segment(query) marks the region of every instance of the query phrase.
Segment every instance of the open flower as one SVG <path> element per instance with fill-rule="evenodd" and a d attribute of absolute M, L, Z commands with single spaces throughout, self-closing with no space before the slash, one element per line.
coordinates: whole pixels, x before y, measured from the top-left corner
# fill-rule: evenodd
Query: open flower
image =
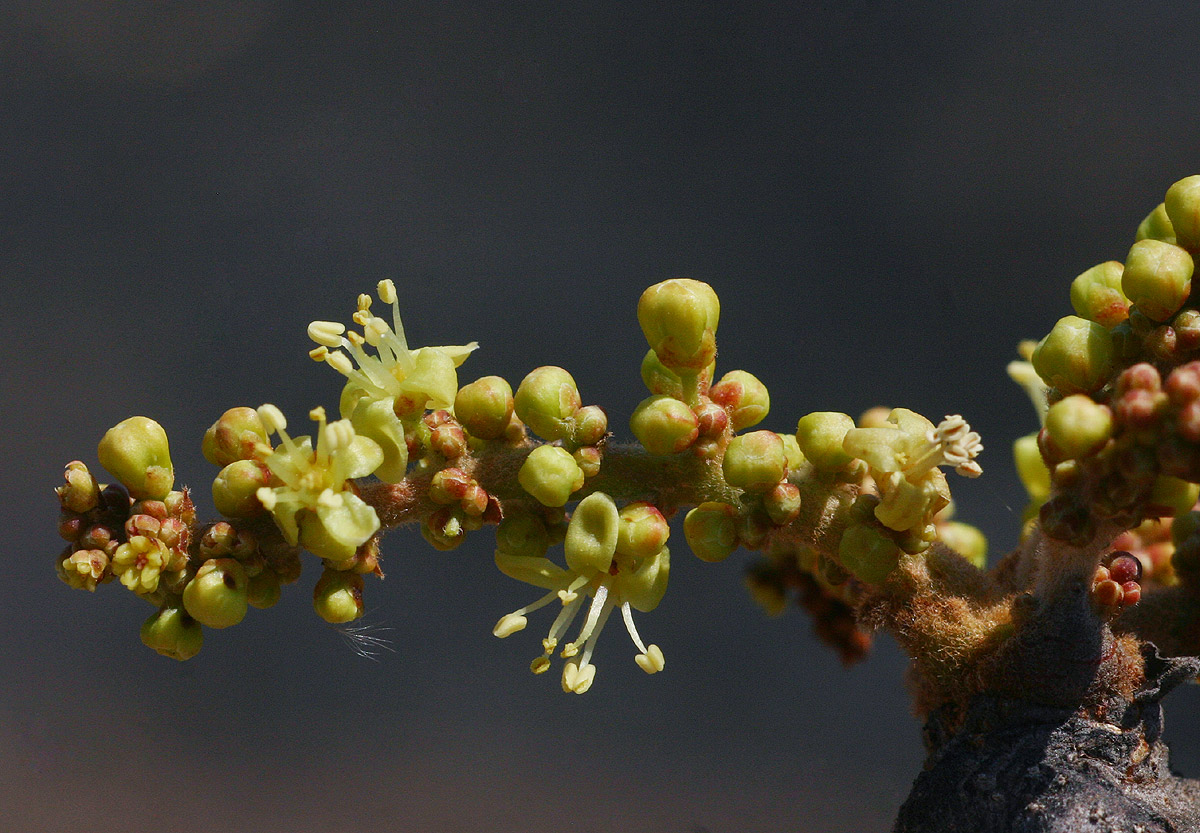
<path fill-rule="evenodd" d="M 888 426 L 850 429 L 845 436 L 842 446 L 845 452 L 866 462 L 881 494 L 881 501 L 874 511 L 878 520 L 892 530 L 903 531 L 930 524 L 934 516 L 949 503 L 949 491 L 939 466 L 952 466 L 962 476 L 977 477 L 983 472 L 974 458 L 983 450 L 979 435 L 958 415 L 947 416 L 937 427 L 918 413 L 898 407 L 888 415 Z"/>
<path fill-rule="evenodd" d="M 278 433 L 282 442 L 264 462 L 281 485 L 260 487 L 256 492 L 258 499 L 271 514 L 289 544 L 303 546 L 323 558 L 339 561 L 347 559 L 378 530 L 380 523 L 375 511 L 355 493 L 351 479 L 370 475 L 383 461 L 383 453 L 376 441 L 358 435 L 347 419 L 327 424 L 324 409 L 319 407 L 309 413 L 318 424 L 316 449 L 308 436 L 294 441 L 285 431 L 286 421 L 277 407 L 267 404 L 257 410 L 268 433 Z"/>
<path fill-rule="evenodd" d="M 326 362 L 348 379 L 341 401 L 341 416 L 350 419 L 361 400 L 391 400 L 396 414 L 403 417 L 431 408 L 452 409 L 458 387 L 456 369 L 478 345 L 474 342 L 461 346 L 444 346 L 409 349 L 400 317 L 396 288 L 390 279 L 378 283 L 378 297 L 393 308 L 392 325 L 370 312 L 371 298 L 364 294 L 358 297 L 358 309 L 352 320 L 364 329 L 362 333 L 350 331 L 337 322 L 315 321 L 309 325 L 308 334 L 319 346 L 309 353 L 316 360 Z M 368 352 L 367 347 L 374 348 L 375 356 Z"/>
<path fill-rule="evenodd" d="M 530 666 L 532 673 L 541 674 L 550 668 L 551 656 L 580 612 L 586 610 L 585 620 L 575 639 L 563 644 L 560 656 L 568 660 L 562 672 L 563 691 L 582 694 L 591 687 L 597 668 L 590 662 L 600 633 L 612 613 L 619 609 L 628 634 L 639 652 L 634 661 L 650 675 L 664 668 L 664 657 L 657 645 L 645 646 L 633 622 L 632 608 L 646 613 L 656 607 L 665 593 L 669 572 L 669 551 L 665 546 L 652 556 L 638 558 L 617 552 L 617 510 L 610 497 L 597 492 L 579 503 L 568 530 L 566 545 L 566 570 L 543 557 L 511 554 L 498 549 L 495 563 L 506 575 L 548 590 L 540 599 L 500 618 L 492 633 L 502 639 L 527 627 L 527 614 L 558 601 L 562 607 L 542 642 L 543 652 Z"/>

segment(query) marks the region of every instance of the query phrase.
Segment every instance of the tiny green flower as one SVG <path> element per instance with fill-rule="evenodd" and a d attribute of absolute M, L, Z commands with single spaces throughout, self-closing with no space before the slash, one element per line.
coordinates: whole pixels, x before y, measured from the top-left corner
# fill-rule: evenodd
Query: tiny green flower
<path fill-rule="evenodd" d="M 456 395 L 454 405 L 455 416 L 471 435 L 480 439 L 493 440 L 503 437 L 514 412 L 514 398 L 512 390 L 507 381 L 498 376 L 485 376 L 461 388 Z"/>
<path fill-rule="evenodd" d="M 167 547 L 156 538 L 140 535 L 130 537 L 128 542 L 119 546 L 112 558 L 112 572 L 126 588 L 143 595 L 154 593 L 158 588 L 160 576 L 167 568 L 172 557 Z"/>
<path fill-rule="evenodd" d="M 202 624 L 219 629 L 236 625 L 243 619 L 247 611 L 248 599 L 248 578 L 241 564 L 229 557 L 206 560 L 183 591 L 183 603 L 188 614 Z"/>
<path fill-rule="evenodd" d="M 97 549 L 83 549 L 74 551 L 59 559 L 59 577 L 70 586 L 77 589 L 82 589 L 93 592 L 99 582 L 103 581 L 110 560 L 104 551 Z"/>
<path fill-rule="evenodd" d="M 770 402 L 768 390 L 765 385 L 754 376 L 746 371 L 736 370 L 728 372 L 709 391 L 710 398 L 729 412 L 730 424 L 735 432 L 743 430 L 761 422 L 768 415 Z"/>
<path fill-rule="evenodd" d="M 755 431 L 734 437 L 730 442 L 724 457 L 722 467 L 726 482 L 735 487 L 752 492 L 766 492 L 775 487 L 785 476 L 787 471 L 786 456 L 782 438 L 772 431 Z"/>
<path fill-rule="evenodd" d="M 1075 278 L 1070 287 L 1071 304 L 1078 316 L 1110 328 L 1123 321 L 1128 317 L 1130 302 L 1122 290 L 1122 279 L 1124 265 L 1116 261 L 1108 261 L 1092 267 Z"/>
<path fill-rule="evenodd" d="M 630 426 L 634 435 L 650 454 L 663 455 L 681 452 L 691 446 L 698 436 L 699 427 L 696 415 L 685 403 L 672 397 L 658 395 L 645 398 L 635 409 L 630 419 Z"/>
<path fill-rule="evenodd" d="M 1193 265 L 1192 256 L 1182 247 L 1156 240 L 1147 239 L 1135 242 L 1126 259 L 1122 279 L 1123 292 L 1145 316 L 1157 322 L 1167 321 L 1180 309 L 1190 293 Z"/>
<path fill-rule="evenodd" d="M 719 562 L 728 557 L 738 547 L 738 513 L 731 505 L 717 502 L 705 502 L 689 511 L 684 520 L 684 534 L 689 547 L 696 556 L 702 560 L 710 562 Z"/>
<path fill-rule="evenodd" d="M 854 421 L 848 414 L 835 412 L 815 412 L 802 417 L 798 423 L 796 435 L 797 442 L 802 453 L 817 469 L 824 471 L 839 471 L 849 464 L 854 457 L 843 449 L 843 441 L 848 431 L 855 427 Z"/>
<path fill-rule="evenodd" d="M 371 298 L 361 294 L 353 321 L 363 328 L 363 332 L 346 331 L 344 326 L 336 322 L 314 321 L 308 326 L 309 337 L 319 345 L 309 353 L 315 360 L 326 362 L 349 380 L 342 395 L 341 412 L 343 417 L 349 418 L 362 398 L 391 401 L 396 415 L 403 417 L 418 414 L 426 408 L 451 408 L 458 390 L 456 369 L 478 345 L 474 342 L 466 345 L 409 349 L 400 317 L 397 293 L 393 281 L 383 280 L 377 286 L 379 298 L 392 307 L 392 326 L 370 312 Z M 367 352 L 367 347 L 375 348 L 376 356 Z"/>
<path fill-rule="evenodd" d="M 515 414 L 534 432 L 545 439 L 551 441 L 569 438 L 574 428 L 574 414 L 581 406 L 580 394 L 573 378 L 564 368 L 553 366 L 544 366 L 535 369 L 522 380 L 514 397 Z"/>
<path fill-rule="evenodd" d="M 174 478 L 166 433 L 158 423 L 146 417 L 136 416 L 124 420 L 105 434 L 98 446 L 98 455 L 101 465 L 118 479 L 135 499 L 163 499 L 171 490 Z"/>
<path fill-rule="evenodd" d="M 518 480 L 523 489 L 545 506 L 558 507 L 565 505 L 573 492 L 582 487 L 585 479 L 582 471 L 569 452 L 560 447 L 545 445 L 535 448 L 526 458 L 518 472 Z"/>
<path fill-rule="evenodd" d="M 168 606 L 161 609 L 147 619 L 140 628 L 140 636 L 143 643 L 161 655 L 182 661 L 192 658 L 200 651 L 203 643 L 203 631 L 200 623 L 188 615 L 186 611 L 177 606 Z"/>
<path fill-rule="evenodd" d="M 1059 320 L 1048 335 L 1039 342 L 1031 357 L 1033 366 L 1040 377 L 1049 385 L 1065 393 L 1091 393 L 1103 386 L 1112 372 L 1114 356 L 1113 341 L 1109 331 L 1101 325 L 1076 316 L 1066 316 Z"/>
<path fill-rule="evenodd" d="M 363 611 L 363 602 L 362 598 L 364 583 L 362 576 L 356 573 L 339 571 L 326 568 L 314 588 L 313 595 L 313 605 L 316 612 L 322 619 L 332 624 L 343 624 L 361 618 Z"/>
<path fill-rule="evenodd" d="M 368 438 L 357 436 L 350 422 L 344 419 L 326 425 L 324 409 L 316 408 L 309 414 L 318 424 L 316 449 L 307 436 L 296 442 L 285 432 L 286 422 L 278 409 L 271 405 L 265 405 L 258 411 L 267 429 L 281 437 L 281 443 L 265 461 L 268 468 L 283 484 L 279 486 L 259 488 L 257 497 L 276 522 L 288 543 L 305 547 L 320 557 L 338 561 L 348 558 L 379 529 L 379 520 L 373 508 L 362 501 L 354 491 L 350 479 L 369 475 L 382 463 L 384 455 L 378 444 Z"/>
<path fill-rule="evenodd" d="M 716 352 L 715 333 L 718 324 L 720 305 L 716 294 L 708 284 L 696 280 L 679 278 L 658 283 L 644 291 L 638 303 L 638 319 L 649 344 L 664 366 L 676 371 L 685 370 L 695 373 L 701 371 L 712 362 Z"/>

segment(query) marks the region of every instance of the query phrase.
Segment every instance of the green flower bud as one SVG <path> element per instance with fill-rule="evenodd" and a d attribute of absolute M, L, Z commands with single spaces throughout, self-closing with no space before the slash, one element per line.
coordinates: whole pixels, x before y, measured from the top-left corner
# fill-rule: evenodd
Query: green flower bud
<path fill-rule="evenodd" d="M 719 562 L 728 557 L 738 546 L 738 513 L 731 505 L 717 502 L 705 502 L 689 511 L 684 522 L 684 533 L 689 547 L 699 559 L 709 562 Z"/>
<path fill-rule="evenodd" d="M 754 492 L 766 492 L 778 484 L 785 476 L 787 471 L 786 458 L 782 440 L 778 434 L 770 431 L 756 431 L 735 437 L 731 440 L 725 454 L 722 467 L 726 482 L 733 486 Z"/>
<path fill-rule="evenodd" d="M 543 557 L 550 544 L 549 534 L 543 521 L 538 517 L 528 512 L 517 511 L 506 514 L 496 527 L 496 546 L 500 551 L 518 556 Z"/>
<path fill-rule="evenodd" d="M 99 486 L 85 464 L 79 461 L 71 461 L 64 470 L 64 485 L 57 487 L 56 492 L 59 497 L 61 507 L 67 512 L 84 513 L 97 507 L 100 502 Z"/>
<path fill-rule="evenodd" d="M 575 382 L 569 373 L 562 368 L 554 366 L 544 366 L 536 369 L 526 376 L 519 386 L 514 399 L 515 413 L 528 427 L 544 439 L 552 441 L 567 438 L 571 433 L 573 426 L 572 416 L 581 407 L 581 399 Z"/>
<path fill-rule="evenodd" d="M 855 427 L 853 419 L 847 414 L 836 412 L 815 412 L 802 417 L 798 423 L 796 437 L 801 453 L 818 469 L 824 471 L 837 471 L 848 465 L 854 457 L 844 451 L 843 442 L 847 432 Z"/>
<path fill-rule="evenodd" d="M 665 455 L 680 452 L 691 446 L 699 434 L 698 420 L 693 411 L 684 403 L 677 399 L 662 395 L 645 398 L 636 408 L 630 418 L 630 426 L 634 435 L 650 454 Z"/>
<path fill-rule="evenodd" d="M 575 427 L 571 439 L 574 444 L 581 446 L 594 446 L 604 438 L 608 430 L 607 417 L 603 409 L 598 406 L 592 405 L 583 407 L 576 411 L 574 417 Z"/>
<path fill-rule="evenodd" d="M 1157 322 L 1167 321 L 1181 308 L 1190 293 L 1193 264 L 1192 256 L 1182 247 L 1160 241 L 1147 239 L 1135 243 L 1127 256 L 1122 279 L 1122 290 L 1144 315 Z"/>
<path fill-rule="evenodd" d="M 248 578 L 242 565 L 229 557 L 206 560 L 183 591 L 183 602 L 188 614 L 202 624 L 219 629 L 238 624 L 246 615 L 248 602 Z"/>
<path fill-rule="evenodd" d="M 798 516 L 801 506 L 801 494 L 799 489 L 795 484 L 787 482 L 780 482 L 773 487 L 763 496 L 763 505 L 774 524 L 781 526 L 788 524 Z"/>
<path fill-rule="evenodd" d="M 514 412 L 514 398 L 510 385 L 500 376 L 485 376 L 461 388 L 456 396 L 454 404 L 455 416 L 472 436 L 486 440 L 500 439 L 504 434 Z"/>
<path fill-rule="evenodd" d="M 585 446 L 572 451 L 572 456 L 583 473 L 586 479 L 594 477 L 599 473 L 602 462 L 602 454 L 599 448 L 595 446 Z"/>
<path fill-rule="evenodd" d="M 381 480 L 388 483 L 399 483 L 406 475 L 408 460 L 408 451 L 404 426 L 395 413 L 394 400 L 390 398 L 378 399 L 365 397 L 358 400 L 348 418 L 357 436 L 365 437 L 374 441 L 383 452 L 383 462 L 371 472 Z"/>
<path fill-rule="evenodd" d="M 1070 292 L 1071 303 L 1078 316 L 1110 328 L 1128 318 L 1130 301 L 1122 291 L 1123 264 L 1116 261 L 1108 261 L 1092 267 L 1075 278 L 1071 285 Z"/>
<path fill-rule="evenodd" d="M 1049 385 L 1065 393 L 1090 393 L 1103 386 L 1113 370 L 1113 346 L 1111 334 L 1101 325 L 1076 316 L 1066 316 L 1059 320 L 1048 335 L 1039 342 L 1030 360 L 1039 376 Z"/>
<path fill-rule="evenodd" d="M 123 421 L 107 431 L 98 446 L 98 456 L 102 466 L 112 474 L 126 487 L 133 498 L 161 500 L 171 491 L 174 479 L 166 432 L 158 423 L 146 417 L 136 416 Z"/>
<path fill-rule="evenodd" d="M 256 494 L 258 489 L 269 484 L 271 475 L 266 466 L 255 460 L 238 460 L 224 467 L 213 482 L 212 489 L 213 500 L 218 512 L 229 517 L 250 517 L 261 513 L 264 509 Z"/>
<path fill-rule="evenodd" d="M 1188 514 L 1194 507 L 1200 497 L 1200 485 L 1168 475 L 1159 475 L 1154 481 L 1148 503 L 1158 513 L 1178 517 Z"/>
<path fill-rule="evenodd" d="M 847 527 L 839 544 L 839 557 L 842 565 L 863 582 L 870 584 L 881 584 L 897 565 L 901 552 L 899 546 L 873 526 L 856 524 Z"/>
<path fill-rule="evenodd" d="M 226 466 L 238 460 L 253 459 L 263 459 L 272 452 L 266 431 L 255 409 L 244 407 L 228 409 L 205 433 L 202 443 L 202 454 L 213 465 Z"/>
<path fill-rule="evenodd" d="M 611 497 L 601 492 L 596 492 L 581 500 L 571 516 L 564 543 L 567 566 L 578 573 L 588 569 L 607 574 L 616 550 L 620 523 L 618 511 Z"/>
<path fill-rule="evenodd" d="M 767 389 L 756 377 L 746 371 L 734 370 L 724 375 L 718 384 L 714 385 L 709 392 L 710 398 L 729 412 L 730 422 L 735 432 L 740 431 L 759 423 L 768 415 L 770 401 Z"/>
<path fill-rule="evenodd" d="M 719 316 L 719 300 L 709 284 L 689 279 L 673 279 L 656 284 L 645 290 L 638 303 L 638 320 L 650 346 L 665 366 L 677 370 L 701 371 L 713 361 L 716 352 L 715 337 Z"/>
<path fill-rule="evenodd" d="M 1165 196 L 1164 207 L 1174 233 L 1178 245 L 1194 251 L 1200 247 L 1200 175 L 1193 175 L 1180 180 L 1171 185 Z"/>
<path fill-rule="evenodd" d="M 337 571 L 326 568 L 313 589 L 313 604 L 315 612 L 329 624 L 344 624 L 355 620 L 363 616 L 363 602 L 362 598 L 364 583 L 362 576 L 356 573 Z"/>
<path fill-rule="evenodd" d="M 1112 412 L 1108 407 L 1097 403 L 1083 393 L 1066 397 L 1049 407 L 1045 420 L 1047 437 L 1060 459 L 1077 459 L 1093 455 L 1101 449 L 1112 436 L 1113 426 Z"/>
<path fill-rule="evenodd" d="M 140 634 L 143 643 L 161 655 L 182 661 L 192 658 L 200 651 L 203 643 L 203 632 L 200 624 L 179 607 L 164 607 L 148 618 L 141 627 Z"/>
<path fill-rule="evenodd" d="M 1043 459 L 1037 443 L 1037 432 L 1017 439 L 1013 447 L 1015 465 L 1020 479 L 1031 499 L 1040 502 L 1048 498 L 1051 487 L 1050 472 Z"/>
<path fill-rule="evenodd" d="M 274 606 L 279 600 L 281 596 L 281 584 L 279 575 L 271 569 L 264 569 L 248 580 L 248 589 L 247 598 L 248 604 L 256 608 L 265 609 Z"/>
<path fill-rule="evenodd" d="M 954 521 L 938 525 L 938 536 L 942 543 L 954 550 L 975 567 L 982 570 L 986 568 L 987 541 L 982 532 L 975 527 L 965 523 Z"/>
<path fill-rule="evenodd" d="M 545 506 L 560 507 L 566 504 L 572 493 L 583 486 L 584 474 L 570 454 L 560 447 L 544 445 L 534 449 L 523 463 L 518 473 L 518 480 L 523 489 Z"/>
<path fill-rule="evenodd" d="M 654 555 L 665 546 L 670 534 L 669 524 L 657 507 L 645 502 L 634 502 L 623 507 L 619 513 L 620 521 L 616 549 L 617 553 L 628 558 L 646 558 Z"/>
<path fill-rule="evenodd" d="M 1177 242 L 1175 232 L 1169 217 L 1164 203 L 1160 203 L 1139 225 L 1134 240 L 1153 239 L 1173 244 Z"/>

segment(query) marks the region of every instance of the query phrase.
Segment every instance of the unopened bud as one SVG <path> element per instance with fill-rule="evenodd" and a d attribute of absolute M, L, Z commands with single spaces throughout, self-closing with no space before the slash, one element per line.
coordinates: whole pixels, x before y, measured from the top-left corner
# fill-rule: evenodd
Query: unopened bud
<path fill-rule="evenodd" d="M 631 430 L 640 443 L 653 455 L 665 455 L 684 451 L 695 441 L 699 433 L 698 421 L 694 412 L 682 401 L 666 396 L 651 396 L 639 403 L 630 418 Z"/>
<path fill-rule="evenodd" d="M 736 370 L 728 372 L 709 391 L 710 398 L 728 411 L 734 432 L 741 431 L 762 421 L 768 414 L 770 401 L 767 387 L 754 376 L 746 371 Z"/>
<path fill-rule="evenodd" d="M 107 431 L 98 446 L 98 456 L 102 466 L 118 479 L 135 499 L 163 499 L 171 490 L 174 479 L 166 432 L 156 421 L 136 415 L 123 421 Z"/>
<path fill-rule="evenodd" d="M 1135 243 L 1127 256 L 1122 279 L 1122 290 L 1144 315 L 1157 322 L 1167 321 L 1180 309 L 1190 293 L 1193 264 L 1191 256 L 1183 247 L 1155 240 L 1143 240 Z"/>
<path fill-rule="evenodd" d="M 1102 387 L 1112 372 L 1113 358 L 1112 338 L 1108 330 L 1101 325 L 1076 316 L 1066 316 L 1058 321 L 1048 335 L 1040 341 L 1031 358 L 1035 370 L 1046 383 L 1064 393 L 1089 393 Z"/>
<path fill-rule="evenodd" d="M 738 513 L 731 505 L 717 502 L 705 502 L 689 511 L 684 522 L 684 533 L 689 547 L 696 556 L 702 560 L 710 562 L 719 562 L 728 557 L 738 546 Z"/>
<path fill-rule="evenodd" d="M 645 290 L 638 303 L 638 320 L 650 346 L 664 365 L 671 369 L 699 372 L 712 362 L 716 352 L 715 335 L 719 318 L 719 301 L 716 294 L 707 283 L 683 278 L 664 281 Z"/>
<path fill-rule="evenodd" d="M 783 479 L 787 471 L 786 458 L 782 440 L 778 434 L 770 431 L 756 431 L 734 437 L 730 442 L 725 454 L 722 467 L 726 482 L 733 486 L 753 492 L 765 492 L 771 489 Z"/>
<path fill-rule="evenodd" d="M 569 453 L 560 447 L 543 445 L 536 448 L 529 454 L 518 472 L 518 481 L 527 492 L 545 506 L 560 507 L 566 504 L 572 492 L 582 487 L 585 479 L 583 472 Z"/>
<path fill-rule="evenodd" d="M 206 560 L 183 591 L 183 602 L 188 614 L 202 624 L 218 629 L 235 625 L 243 619 L 247 611 L 248 597 L 248 579 L 242 565 L 229 557 Z"/>
<path fill-rule="evenodd" d="M 582 404 L 577 386 L 569 373 L 561 367 L 545 366 L 536 369 L 526 376 L 519 386 L 514 399 L 515 413 L 528 427 L 544 439 L 552 441 L 567 438 L 573 429 L 572 417 Z"/>
<path fill-rule="evenodd" d="M 362 576 L 351 572 L 337 571 L 326 568 L 314 588 L 313 595 L 313 604 L 315 612 L 324 620 L 332 624 L 344 624 L 360 618 L 363 613 L 363 595 L 364 583 Z"/>
<path fill-rule="evenodd" d="M 848 465 L 854 458 L 843 449 L 843 442 L 847 432 L 855 427 L 853 419 L 847 414 L 835 412 L 813 412 L 799 419 L 796 435 L 797 442 L 802 453 L 817 469 L 825 471 L 837 471 Z"/>
<path fill-rule="evenodd" d="M 471 435 L 480 439 L 489 440 L 499 439 L 503 436 L 514 411 L 514 397 L 509 383 L 500 376 L 485 376 L 461 388 L 455 398 L 455 414 L 457 418 Z"/>

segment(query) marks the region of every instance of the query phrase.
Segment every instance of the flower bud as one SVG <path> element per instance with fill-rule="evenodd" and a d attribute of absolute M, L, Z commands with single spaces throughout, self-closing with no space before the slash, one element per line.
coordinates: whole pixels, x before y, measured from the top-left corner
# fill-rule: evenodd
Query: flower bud
<path fill-rule="evenodd" d="M 1130 303 L 1122 291 L 1123 264 L 1116 261 L 1108 261 L 1092 267 L 1075 278 L 1071 285 L 1070 292 L 1071 303 L 1078 316 L 1110 328 L 1128 317 Z"/>
<path fill-rule="evenodd" d="M 449 507 L 444 507 L 430 514 L 421 525 L 421 534 L 428 543 L 439 551 L 449 551 L 458 547 L 465 539 L 466 530 L 465 517 L 461 510 Z"/>
<path fill-rule="evenodd" d="M 496 527 L 496 545 L 499 550 L 516 556 L 533 557 L 543 557 L 551 542 L 544 522 L 538 517 L 528 512 L 518 511 L 506 514 Z"/>
<path fill-rule="evenodd" d="M 574 380 L 565 369 L 554 366 L 544 366 L 536 369 L 526 376 L 519 386 L 514 399 L 515 413 L 528 427 L 544 439 L 552 441 L 567 438 L 572 430 L 572 417 L 581 405 L 581 398 Z"/>
<path fill-rule="evenodd" d="M 64 485 L 57 487 L 56 492 L 59 497 L 61 507 L 68 512 L 84 513 L 96 508 L 100 502 L 99 486 L 85 464 L 79 461 L 71 461 L 64 470 Z"/>
<path fill-rule="evenodd" d="M 1108 407 L 1097 403 L 1083 393 L 1066 397 L 1050 406 L 1045 417 L 1045 429 L 1047 438 L 1055 452 L 1054 457 L 1059 460 L 1066 459 L 1077 459 L 1090 456 L 1101 450 L 1111 437 L 1113 430 L 1112 412 Z"/>
<path fill-rule="evenodd" d="M 272 452 L 266 430 L 256 410 L 248 407 L 238 407 L 227 410 L 205 433 L 202 443 L 202 454 L 213 465 L 226 466 L 238 460 L 253 459 L 263 459 Z"/>
<path fill-rule="evenodd" d="M 682 398 L 682 383 L 678 375 L 662 364 L 654 350 L 650 348 L 645 355 L 641 364 L 640 373 L 644 384 L 652 394 Z"/>
<path fill-rule="evenodd" d="M 876 528 L 870 525 L 855 524 L 847 527 L 839 543 L 839 558 L 843 566 L 863 582 L 870 584 L 881 584 L 897 565 L 901 552 L 900 547 Z"/>
<path fill-rule="evenodd" d="M 575 412 L 574 417 L 575 426 L 571 439 L 574 444 L 581 446 L 594 446 L 604 438 L 608 430 L 607 417 L 603 409 L 598 406 L 590 405 L 581 408 Z"/>
<path fill-rule="evenodd" d="M 544 505 L 551 507 L 561 507 L 569 500 L 571 493 L 582 487 L 584 482 L 584 474 L 570 454 L 560 447 L 543 445 L 534 449 L 523 463 L 518 473 L 518 480 L 523 489 Z"/>
<path fill-rule="evenodd" d="M 705 502 L 689 511 L 684 522 L 684 533 L 689 547 L 699 559 L 709 562 L 720 562 L 729 556 L 738 546 L 738 537 L 737 533 L 738 517 L 737 511 L 730 505 L 717 502 Z"/>
<path fill-rule="evenodd" d="M 135 499 L 163 499 L 171 490 L 174 478 L 166 433 L 158 423 L 146 417 L 136 416 L 123 421 L 107 431 L 98 446 L 98 456 L 102 466 L 121 482 Z"/>
<path fill-rule="evenodd" d="M 238 624 L 246 615 L 248 602 L 248 579 L 242 565 L 229 557 L 206 560 L 183 591 L 183 602 L 188 614 L 202 624 L 219 629 Z"/>
<path fill-rule="evenodd" d="M 567 566 L 578 573 L 588 569 L 607 574 L 616 550 L 620 523 L 618 511 L 611 497 L 601 492 L 596 492 L 581 500 L 571 516 L 564 543 Z"/>
<path fill-rule="evenodd" d="M 699 372 L 712 362 L 716 353 L 715 337 L 719 316 L 719 301 L 716 294 L 708 284 L 695 280 L 682 278 L 661 282 L 645 290 L 638 302 L 638 320 L 650 346 L 664 365 L 671 369 Z"/>
<path fill-rule="evenodd" d="M 1181 308 L 1190 293 L 1193 264 L 1191 255 L 1180 246 L 1149 239 L 1136 242 L 1127 256 L 1122 281 L 1123 293 L 1149 318 L 1157 322 L 1167 321 Z"/>
<path fill-rule="evenodd" d="M 599 448 L 595 446 L 585 446 L 572 451 L 572 456 L 583 473 L 586 480 L 594 477 L 599 473 L 602 462 L 602 454 Z"/>
<path fill-rule="evenodd" d="M 799 489 L 795 484 L 787 482 L 779 482 L 763 496 L 763 505 L 774 524 L 781 526 L 788 524 L 798 516 L 801 506 L 801 495 Z"/>
<path fill-rule="evenodd" d="M 769 409 L 769 394 L 764 384 L 751 374 L 745 371 L 735 370 L 724 375 L 718 384 L 714 385 L 709 392 L 710 398 L 729 412 L 731 423 L 735 432 L 740 431 L 759 423 L 767 416 Z"/>
<path fill-rule="evenodd" d="M 361 617 L 363 613 L 363 602 L 362 597 L 364 582 L 361 575 L 350 572 L 337 571 L 326 568 L 313 589 L 313 604 L 315 612 L 328 623 L 341 624 L 353 621 Z"/>
<path fill-rule="evenodd" d="M 1200 497 L 1200 485 L 1168 475 L 1160 475 L 1154 480 L 1148 502 L 1149 508 L 1153 513 L 1179 517 L 1190 512 Z"/>
<path fill-rule="evenodd" d="M 620 555 L 635 559 L 653 556 L 665 546 L 670 534 L 669 524 L 657 507 L 645 502 L 633 502 L 620 509 L 619 515 L 620 521 L 616 549 Z"/>
<path fill-rule="evenodd" d="M 1177 242 L 1176 235 L 1164 203 L 1160 203 L 1157 207 L 1150 212 L 1139 225 L 1136 232 L 1135 240 L 1153 239 L 1173 244 Z"/>
<path fill-rule="evenodd" d="M 1030 359 L 1039 376 L 1049 385 L 1064 393 L 1090 393 L 1102 387 L 1112 372 L 1113 348 L 1111 335 L 1103 326 L 1076 316 L 1066 316 L 1059 320 L 1048 335 L 1039 342 Z"/>
<path fill-rule="evenodd" d="M 454 405 L 456 417 L 471 435 L 480 439 L 489 440 L 499 439 L 503 436 L 514 411 L 514 397 L 509 383 L 500 376 L 485 376 L 461 388 L 456 395 Z"/>
<path fill-rule="evenodd" d="M 1172 228 L 1178 245 L 1191 250 L 1200 249 L 1200 176 L 1194 175 L 1180 180 L 1171 185 L 1165 196 L 1164 207 Z"/>
<path fill-rule="evenodd" d="M 802 417 L 798 423 L 796 437 L 801 453 L 818 469 L 824 471 L 837 471 L 848 465 L 854 457 L 844 451 L 843 442 L 847 432 L 855 427 L 853 419 L 847 414 L 835 412 L 815 412 Z"/>
<path fill-rule="evenodd" d="M 259 573 L 248 580 L 248 587 L 247 598 L 248 604 L 256 608 L 265 609 L 274 606 L 279 600 L 281 596 L 281 582 L 278 574 L 270 569 L 262 569 Z"/>
<path fill-rule="evenodd" d="M 263 507 L 257 496 L 257 489 L 268 486 L 271 477 L 269 468 L 255 460 L 239 460 L 225 466 L 213 481 L 212 494 L 217 511 L 228 517 L 249 517 L 262 513 Z"/>
<path fill-rule="evenodd" d="M 161 655 L 182 661 L 192 658 L 199 652 L 203 643 L 203 631 L 200 623 L 188 615 L 186 611 L 178 607 L 164 607 L 146 620 L 141 627 L 140 636 L 143 643 Z"/>
<path fill-rule="evenodd" d="M 693 411 L 681 401 L 667 396 L 652 396 L 643 400 L 635 409 L 630 419 L 631 430 L 640 443 L 653 455 L 665 455 L 685 451 L 697 439 L 699 432 L 698 421 Z"/>
<path fill-rule="evenodd" d="M 730 442 L 725 454 L 722 467 L 726 482 L 733 486 L 754 492 L 764 492 L 770 490 L 784 478 L 787 472 L 786 457 L 782 440 L 778 434 L 763 430 L 736 436 Z"/>

